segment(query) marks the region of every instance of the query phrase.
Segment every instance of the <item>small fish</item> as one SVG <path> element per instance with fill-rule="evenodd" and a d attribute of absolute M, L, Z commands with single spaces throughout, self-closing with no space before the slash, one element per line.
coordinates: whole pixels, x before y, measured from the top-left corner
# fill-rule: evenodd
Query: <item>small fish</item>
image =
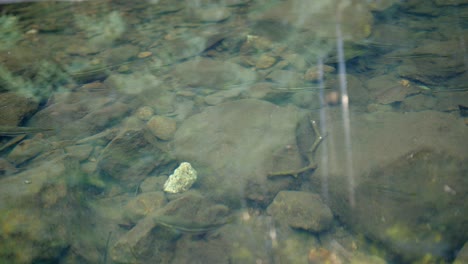
<path fill-rule="evenodd" d="M 191 220 L 181 219 L 178 217 L 163 215 L 158 215 L 153 218 L 155 223 L 178 231 L 183 233 L 196 234 L 203 234 L 217 229 L 234 220 L 234 217 L 228 218 L 227 220 L 220 223 L 205 223 L 195 222 Z"/>
<path fill-rule="evenodd" d="M 31 134 L 53 130 L 54 129 L 48 128 L 26 127 L 6 126 L 0 126 L 0 136 L 14 136 L 27 134 Z"/>

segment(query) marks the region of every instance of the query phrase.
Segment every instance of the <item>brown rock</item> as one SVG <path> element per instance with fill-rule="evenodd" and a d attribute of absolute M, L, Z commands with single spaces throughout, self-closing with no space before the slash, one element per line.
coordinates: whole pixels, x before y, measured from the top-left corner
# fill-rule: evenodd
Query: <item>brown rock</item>
<path fill-rule="evenodd" d="M 147 123 L 147 127 L 151 132 L 153 135 L 162 140 L 171 140 L 176 130 L 176 123 L 173 119 L 162 116 L 153 116 Z"/>
<path fill-rule="evenodd" d="M 40 136 L 38 135 L 31 139 L 26 139 L 21 142 L 11 151 L 7 157 L 7 160 L 17 165 L 29 160 L 37 156 L 43 152 L 50 149 L 50 144 Z"/>
<path fill-rule="evenodd" d="M 79 163 L 63 156 L 57 159 L 49 160 L 38 166 L 21 171 L 13 177 L 5 177 L 0 179 L 0 196 L 2 212 L 0 219 L 2 248 L 8 248 L 8 252 L 3 249 L 0 253 L 0 263 L 31 263 L 38 259 L 54 259 L 70 246 L 69 240 L 74 224 L 73 219 L 79 219 L 80 206 L 72 197 L 69 187 L 70 178 L 80 174 L 76 169 Z M 85 224 L 86 219 L 82 218 L 80 222 Z M 76 210 L 67 210 L 71 206 Z"/>
<path fill-rule="evenodd" d="M 8 93 L 0 93 L 0 106 L 1 110 L 0 121 L 0 125 L 12 125 L 14 126 L 19 124 L 24 117 L 30 115 L 36 110 L 38 106 L 38 102 L 32 100 L 18 95 L 14 93 L 6 92 Z"/>
<path fill-rule="evenodd" d="M 261 69 L 265 69 L 269 68 L 275 64 L 276 62 L 276 58 L 273 57 L 266 54 L 262 54 L 256 63 L 256 68 Z"/>
<path fill-rule="evenodd" d="M 163 192 L 158 192 L 152 191 L 154 192 L 148 192 L 140 194 L 129 201 L 125 206 L 124 210 L 124 215 L 125 219 L 131 223 L 135 223 L 144 217 L 150 214 L 156 210 L 164 206 L 167 202 Z"/>
<path fill-rule="evenodd" d="M 147 121 L 153 116 L 154 112 L 152 108 L 148 106 L 143 106 L 139 108 L 138 108 L 136 112 L 136 117 L 141 120 Z"/>
<path fill-rule="evenodd" d="M 266 78 L 266 79 L 276 83 L 281 86 L 284 87 L 291 88 L 299 86 L 302 84 L 302 76 L 298 73 L 294 71 L 284 70 L 273 70 Z"/>
<path fill-rule="evenodd" d="M 318 81 L 319 79 L 319 70 L 318 66 L 312 66 L 314 67 L 309 68 L 304 75 L 304 79 L 308 81 Z M 323 65 L 322 70 L 324 74 L 329 73 L 331 73 L 335 71 L 335 68 L 331 66 L 325 65 Z"/>
<path fill-rule="evenodd" d="M 333 217 L 331 210 L 322 201 L 319 195 L 307 192 L 291 191 L 280 191 L 267 209 L 267 212 L 279 221 L 284 223 L 294 228 L 299 228 L 314 232 L 320 232 L 324 231 L 330 227 L 332 223 Z"/>
<path fill-rule="evenodd" d="M 128 130 L 124 131 L 110 142 L 106 147 L 102 153 L 99 160 L 98 167 L 102 172 L 119 181 L 119 183 L 130 188 L 134 188 L 156 167 L 166 164 L 171 160 L 168 154 L 152 144 L 156 140 L 153 136 L 141 130 Z"/>

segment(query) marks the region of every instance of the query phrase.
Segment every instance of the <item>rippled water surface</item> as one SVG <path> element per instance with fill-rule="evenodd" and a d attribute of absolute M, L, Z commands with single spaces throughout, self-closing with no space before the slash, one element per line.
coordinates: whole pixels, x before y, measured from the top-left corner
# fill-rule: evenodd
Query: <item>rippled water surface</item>
<path fill-rule="evenodd" d="M 468 263 L 468 162 L 468 22 L 468 0 L 353 1 L 349 0 L 215 0 L 71 1 L 0 1 L 0 263 L 307 263 Z"/>

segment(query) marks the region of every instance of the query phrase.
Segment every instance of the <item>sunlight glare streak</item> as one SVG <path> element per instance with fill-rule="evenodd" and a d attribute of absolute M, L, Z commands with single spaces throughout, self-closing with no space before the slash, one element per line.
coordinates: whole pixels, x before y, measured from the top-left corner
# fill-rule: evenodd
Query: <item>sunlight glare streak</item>
<path fill-rule="evenodd" d="M 326 130 L 327 126 L 326 119 L 326 109 L 325 92 L 324 77 L 323 66 L 323 62 L 322 58 L 319 58 L 317 63 L 318 67 L 319 81 L 319 86 L 320 92 L 319 94 L 321 107 L 320 110 L 320 122 L 319 124 L 320 128 L 320 132 L 322 135 L 326 135 Z M 329 173 L 328 164 L 329 158 L 328 154 L 328 150 L 326 147 L 322 149 L 320 163 L 321 163 L 320 167 L 324 169 L 321 175 L 322 181 L 321 187 L 322 191 L 322 196 L 327 204 L 329 201 L 329 187 L 328 183 Z"/>
<path fill-rule="evenodd" d="M 351 207 L 354 207 L 355 203 L 355 195 L 354 190 L 355 186 L 354 179 L 354 173 L 352 155 L 351 135 L 350 126 L 349 101 L 346 78 L 346 67 L 345 63 L 344 54 L 343 39 L 341 29 L 340 9 L 338 9 L 337 22 L 336 26 L 337 42 L 338 66 L 338 72 L 341 95 L 342 104 L 341 104 L 345 137 L 346 159 L 346 169 L 348 181 L 349 201 Z"/>

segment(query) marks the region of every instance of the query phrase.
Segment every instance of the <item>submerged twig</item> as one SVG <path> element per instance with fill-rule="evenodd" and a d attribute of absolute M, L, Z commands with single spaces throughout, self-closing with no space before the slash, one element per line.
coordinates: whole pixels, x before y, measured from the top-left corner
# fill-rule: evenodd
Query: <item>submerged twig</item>
<path fill-rule="evenodd" d="M 313 160 L 313 155 L 321 142 L 322 142 L 324 138 L 321 134 L 316 121 L 312 120 L 310 120 L 313 129 L 315 133 L 315 139 L 311 147 L 307 153 L 308 165 L 304 167 L 299 169 L 293 170 L 274 172 L 268 174 L 267 177 L 282 176 L 286 176 L 290 175 L 298 179 L 298 175 L 303 172 L 313 169 L 316 169 L 317 167 L 316 163 Z"/>

